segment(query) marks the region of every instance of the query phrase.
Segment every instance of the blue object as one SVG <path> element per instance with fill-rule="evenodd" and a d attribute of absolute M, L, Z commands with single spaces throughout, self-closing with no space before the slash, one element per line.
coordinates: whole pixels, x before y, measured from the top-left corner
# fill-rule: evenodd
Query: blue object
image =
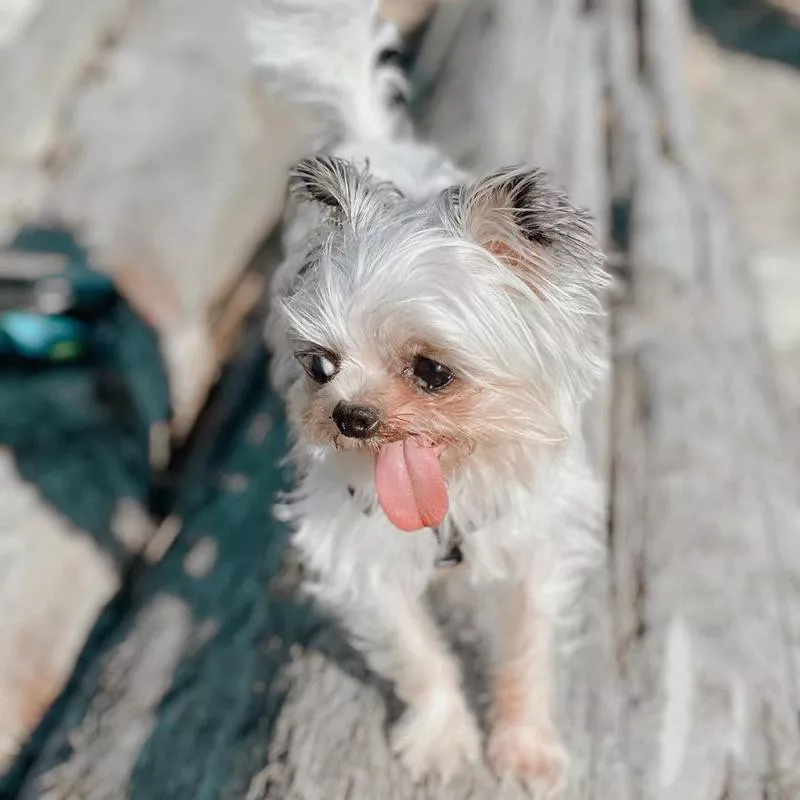
<path fill-rule="evenodd" d="M 90 318 L 97 319 L 111 308 L 117 296 L 114 284 L 106 275 L 92 268 L 87 252 L 80 246 L 71 232 L 66 229 L 28 226 L 20 230 L 5 252 L 24 255 L 58 255 L 65 260 L 64 266 L 56 266 L 51 273 L 32 270 L 28 275 L 23 266 L 0 281 L 0 290 L 5 291 L 6 303 L 0 303 L 0 357 L 51 362 L 75 360 L 86 355 L 91 348 L 92 332 L 87 322 Z"/>
<path fill-rule="evenodd" d="M 86 325 L 80 321 L 69 317 L 45 315 L 22 311 L 7 311 L 0 314 L 0 354 L 27 359 L 50 361 L 67 361 L 81 357 L 86 353 L 89 333 Z"/>

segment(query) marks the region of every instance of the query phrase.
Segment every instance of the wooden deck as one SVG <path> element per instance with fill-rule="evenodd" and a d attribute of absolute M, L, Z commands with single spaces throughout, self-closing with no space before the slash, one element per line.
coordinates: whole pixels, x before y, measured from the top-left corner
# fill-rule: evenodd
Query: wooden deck
<path fill-rule="evenodd" d="M 527 160 L 551 169 L 597 218 L 619 280 L 608 299 L 612 373 L 585 420 L 597 467 L 607 480 L 608 559 L 583 594 L 579 628 L 559 650 L 559 715 L 572 757 L 569 800 L 797 800 L 800 796 L 800 450 L 786 432 L 754 300 L 725 201 L 714 188 L 699 141 L 682 59 L 690 22 L 684 0 L 467 0 L 444 5 L 423 42 L 414 76 L 424 110 L 423 131 L 467 167 L 480 168 Z M 398 709 L 329 624 L 295 598 L 292 567 L 283 558 L 285 531 L 269 516 L 269 502 L 285 480 L 276 466 L 286 445 L 279 401 L 266 390 L 264 354 L 245 346 L 216 401 L 235 389 L 224 439 L 195 471 L 161 527 L 147 517 L 145 495 L 114 488 L 102 463 L 76 463 L 60 496 L 45 471 L 21 467 L 19 450 L 34 434 L 0 442 L 0 777 L 0 797 L 28 800 L 217 800 L 510 800 L 526 796 L 517 786 L 501 785 L 482 767 L 446 787 L 412 786 L 386 747 L 386 726 Z M 186 376 L 184 360 L 213 337 L 208 309 L 229 290 L 278 215 L 285 167 L 297 148 L 294 124 L 250 82 L 235 4 L 225 0 L 85 1 L 66 8 L 44 1 L 0 48 L 0 226 L 44 214 L 76 223 L 160 336 L 177 395 L 194 403 L 216 365 Z M 450 620 L 455 647 L 464 656 L 475 706 L 485 707 L 479 645 L 462 619 Z M 103 524 L 76 518 L 56 498 L 94 491 Z M 74 457 L 66 435 L 46 454 L 63 472 Z M 25 426 L 49 425 L 29 415 Z"/>

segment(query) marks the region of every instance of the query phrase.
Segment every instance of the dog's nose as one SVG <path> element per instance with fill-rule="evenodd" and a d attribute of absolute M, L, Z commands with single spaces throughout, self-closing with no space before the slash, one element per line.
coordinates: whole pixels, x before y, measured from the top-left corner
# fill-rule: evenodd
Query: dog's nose
<path fill-rule="evenodd" d="M 332 413 L 332 418 L 343 435 L 353 438 L 366 438 L 376 432 L 380 422 L 380 416 L 378 411 L 375 407 L 351 404 L 343 401 L 337 404 Z"/>

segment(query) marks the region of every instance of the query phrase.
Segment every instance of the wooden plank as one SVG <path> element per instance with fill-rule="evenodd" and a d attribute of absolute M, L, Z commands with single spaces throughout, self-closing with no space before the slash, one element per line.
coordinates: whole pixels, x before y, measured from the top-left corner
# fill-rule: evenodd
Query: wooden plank
<path fill-rule="evenodd" d="M 97 264 L 109 271 L 138 312 L 160 332 L 171 382 L 177 436 L 186 434 L 229 350 L 216 338 L 210 318 L 213 309 L 231 292 L 259 241 L 270 231 L 282 212 L 286 169 L 303 152 L 303 135 L 295 119 L 254 83 L 243 23 L 246 3 L 209 0 L 189 6 L 167 2 L 132 5 L 122 0 L 90 0 L 75 10 L 57 2 L 40 2 L 12 26 L 0 51 L 0 235 L 7 238 L 19 223 L 44 215 L 76 226 L 93 250 Z"/>
<path fill-rule="evenodd" d="M 230 385 L 239 398 L 239 421 L 226 440 L 224 465 L 208 464 L 176 509 L 183 522 L 183 532 L 161 562 L 146 574 L 127 598 L 128 612 L 102 650 L 87 653 L 73 691 L 63 700 L 38 758 L 21 786 L 10 787 L 11 795 L 30 800 L 106 800 L 129 797 L 192 799 L 243 798 L 253 775 L 263 768 L 280 687 L 275 677 L 288 660 L 291 643 L 308 643 L 318 621 L 292 600 L 267 588 L 279 567 L 285 534 L 269 510 L 282 481 L 276 464 L 287 448 L 279 400 L 267 392 L 265 359 L 260 331 L 254 332 L 259 347 L 249 347 Z"/>
<path fill-rule="evenodd" d="M 566 652 L 561 665 L 565 734 L 581 770 L 575 770 L 567 797 L 624 800 L 633 797 L 623 738 L 623 697 L 617 665 L 608 566 L 606 562 L 591 578 L 583 593 L 583 624 L 578 647 Z M 562 149 L 562 168 L 566 184 L 575 200 L 591 210 L 604 246 L 610 245 L 611 191 L 607 166 L 607 151 L 605 119 L 602 18 L 592 13 L 579 20 L 575 38 L 575 59 L 563 126 L 563 139 L 568 145 Z M 611 410 L 612 376 L 610 372 L 587 408 L 584 426 L 590 455 L 609 492 L 611 483 Z"/>
<path fill-rule="evenodd" d="M 91 0 L 75 10 L 57 2 L 43 2 L 0 50 L 0 207 L 8 197 L 8 226 L 25 217 L 49 216 L 73 224 L 93 248 L 94 262 L 108 269 L 142 315 L 159 331 L 168 365 L 179 432 L 187 431 L 224 357 L 234 344 L 241 316 L 262 296 L 261 285 L 245 282 L 232 292 L 233 301 L 215 314 L 214 304 L 232 287 L 256 245 L 281 213 L 289 150 L 301 146 L 299 139 L 281 139 L 283 129 L 270 116 L 278 110 L 254 88 L 240 7 L 227 2 L 131 4 L 114 0 Z M 30 501 L 31 524 L 23 526 L 15 502 L 0 503 L 0 528 L 14 578 L 0 592 L 0 650 L 19 654 L 0 675 L 0 773 L 41 720 L 42 715 L 63 688 L 93 626 L 153 532 L 138 499 L 120 498 L 119 514 L 106 520 L 103 496 L 90 521 L 97 541 L 47 508 L 44 500 Z M 8 492 L 23 499 L 32 495 L 9 469 Z M 114 490 L 88 470 L 95 491 L 113 496 Z M 52 454 L 56 465 L 64 456 Z"/>
<path fill-rule="evenodd" d="M 0 160 L 37 162 L 55 146 L 61 116 L 68 106 L 75 86 L 98 54 L 100 47 L 123 23 L 128 4 L 125 0 L 88 0 L 72 8 L 56 2 L 41 3 L 31 16 L 0 49 L 0 102 L 4 111 L 0 118 Z"/>
<path fill-rule="evenodd" d="M 32 370 L 6 363 L 0 371 L 0 654 L 0 793 L 12 757 L 34 731 L 50 705 L 66 685 L 87 638 L 105 607 L 120 589 L 125 573 L 151 538 L 153 526 L 145 510 L 147 488 L 143 436 L 113 416 L 106 399 L 99 397 L 97 372 L 77 366 Z M 131 325 L 123 326 L 124 336 L 134 341 L 144 333 Z"/>
<path fill-rule="evenodd" d="M 7 0 L 0 8 L 0 48 L 4 47 L 15 38 L 20 30 L 24 28 L 36 12 L 42 0 Z"/>
<path fill-rule="evenodd" d="M 542 0 L 532 3 L 513 0 L 507 3 L 469 2 L 458 32 L 460 51 L 471 57 L 454 58 L 444 65 L 444 78 L 430 103 L 430 116 L 423 122 L 426 133 L 433 134 L 453 159 L 476 171 L 491 169 L 510 160 L 530 161 L 556 173 L 563 169 L 563 141 L 564 103 L 571 90 L 567 85 L 570 57 L 576 52 L 574 39 L 579 15 L 579 3 L 574 0 L 558 3 Z M 507 124 L 498 124 L 498 113 L 509 114 L 509 108 L 514 110 Z M 548 81 L 531 81 L 531 75 L 548 73 Z M 527 98 L 520 104 L 520 92 Z"/>
<path fill-rule="evenodd" d="M 635 102 L 631 96 L 637 90 L 638 60 L 635 0 L 603 0 L 602 11 L 604 20 L 605 60 L 607 67 L 607 79 L 609 86 L 613 86 L 613 93 L 609 93 L 610 106 L 609 127 L 612 196 L 615 202 L 629 201 L 633 180 L 634 167 L 631 146 L 635 139 L 631 114 L 618 112 L 618 108 L 631 108 Z"/>
<path fill-rule="evenodd" d="M 78 227 L 95 252 L 97 263 L 108 269 L 137 310 L 159 331 L 170 375 L 177 434 L 187 432 L 221 363 L 209 326 L 209 309 L 233 286 L 259 243 L 282 213 L 287 167 L 302 152 L 303 142 L 294 121 L 255 85 L 244 26 L 244 3 L 225 0 L 158 0 L 134 7 L 123 38 L 106 52 L 101 68 L 75 99 L 63 133 L 65 149 L 45 211 Z"/>
<path fill-rule="evenodd" d="M 72 7 L 62 3 L 30 1 L 8 10 L 0 50 L 0 227 L 0 238 L 8 237 L 20 220 L 35 216 L 40 210 L 48 188 L 47 162 L 58 148 L 58 130 L 76 85 L 96 58 L 104 42 L 122 27 L 128 3 L 124 0 L 89 0 Z"/>
<path fill-rule="evenodd" d="M 5 361 L 0 372 L 0 588 L 0 795 L 12 754 L 25 742 L 67 682 L 89 634 L 103 610 L 122 585 L 123 576 L 151 538 L 153 526 L 145 510 L 147 495 L 144 432 L 131 418 L 119 419 L 120 405 L 110 401 L 104 376 L 90 366 L 74 365 L 34 369 Z M 106 365 L 130 346 L 137 347 L 140 358 L 155 357 L 154 341 L 121 308 L 114 315 L 123 345 L 113 341 L 105 329 Z"/>
<path fill-rule="evenodd" d="M 5 772 L 68 680 L 85 641 L 101 610 L 119 588 L 119 575 L 114 561 L 101 551 L 93 537 L 50 508 L 37 493 L 33 486 L 22 479 L 16 471 L 11 451 L 3 446 L 0 451 L 0 653 L 4 654 L 0 661 L 0 775 Z"/>
<path fill-rule="evenodd" d="M 703 800 L 798 796 L 800 741 L 797 722 L 797 620 L 800 561 L 796 533 L 800 513 L 796 489 L 797 475 L 781 434 L 753 303 L 725 210 L 707 184 L 699 151 L 693 142 L 678 58 L 686 9 L 672 0 L 645 0 L 644 16 L 659 23 L 643 26 L 648 83 L 614 84 L 617 112 L 625 115 L 636 178 L 632 204 L 631 239 L 632 303 L 620 321 L 621 346 L 615 403 L 615 495 L 613 523 L 620 651 L 628 700 L 628 739 L 635 796 Z"/>

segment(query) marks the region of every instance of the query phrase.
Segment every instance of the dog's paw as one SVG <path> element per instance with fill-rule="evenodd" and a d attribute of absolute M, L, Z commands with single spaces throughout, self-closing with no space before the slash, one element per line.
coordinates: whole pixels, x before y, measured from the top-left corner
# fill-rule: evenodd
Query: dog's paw
<path fill-rule="evenodd" d="M 437 777 L 446 782 L 452 778 L 463 765 L 479 761 L 480 754 L 480 737 L 474 720 L 460 695 L 434 695 L 425 702 L 409 707 L 394 727 L 391 739 L 392 749 L 401 759 L 415 782 L 429 776 Z"/>
<path fill-rule="evenodd" d="M 492 730 L 487 749 L 487 756 L 492 767 L 498 776 L 512 775 L 524 783 L 534 792 L 536 797 L 552 797 L 564 790 L 568 758 L 566 752 L 554 732 L 543 732 L 538 728 L 529 724 L 505 724 L 501 722 Z"/>

